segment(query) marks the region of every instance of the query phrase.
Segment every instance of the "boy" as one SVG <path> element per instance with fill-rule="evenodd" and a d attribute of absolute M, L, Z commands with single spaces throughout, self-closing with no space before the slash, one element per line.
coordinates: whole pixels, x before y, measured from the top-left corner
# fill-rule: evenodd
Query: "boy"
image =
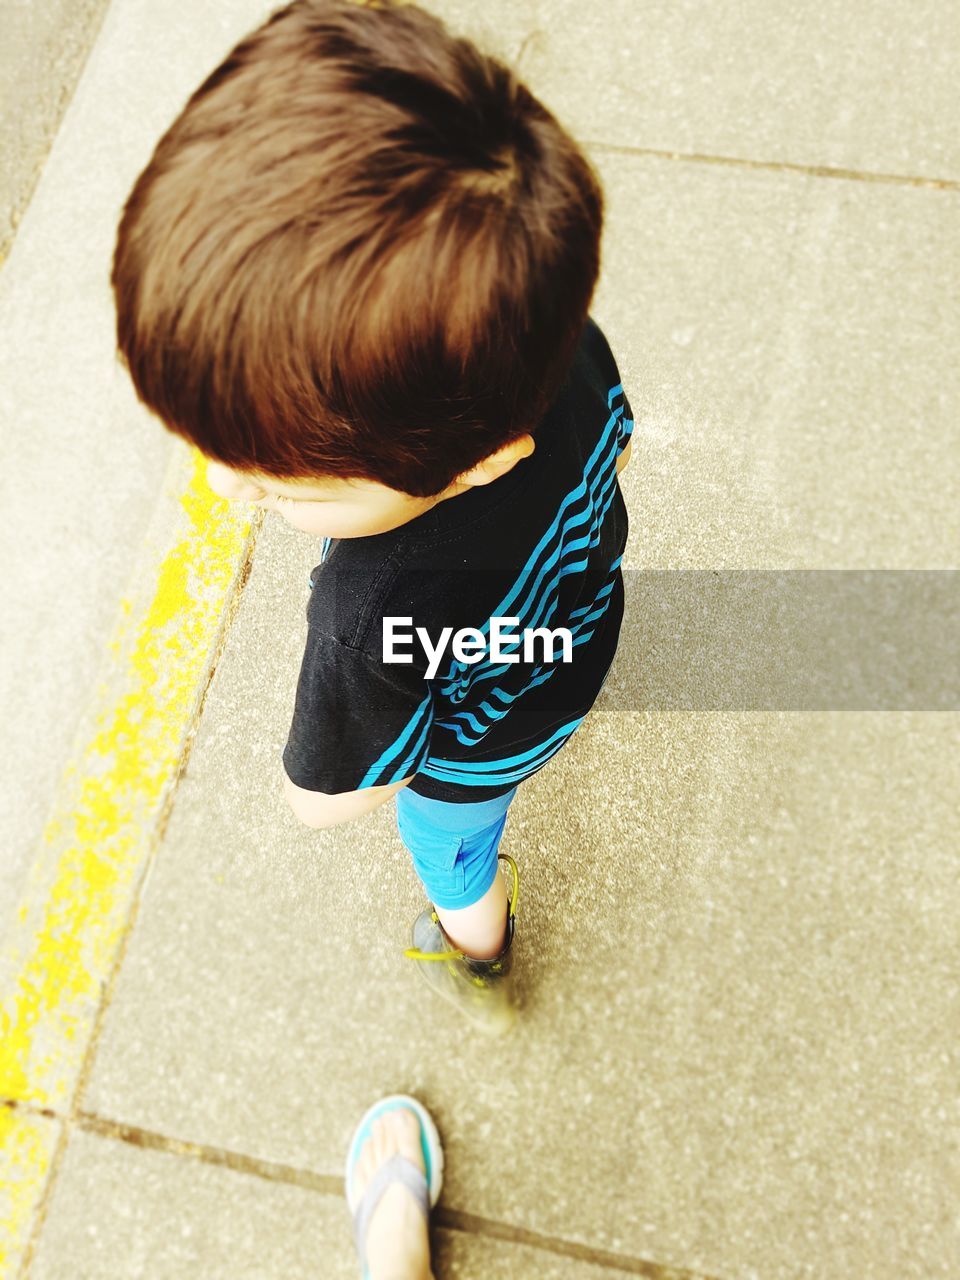
<path fill-rule="evenodd" d="M 354 818 L 396 796 L 398 827 L 433 904 L 415 922 L 412 955 L 427 980 L 487 1030 L 503 1031 L 513 1017 L 508 987 L 518 880 L 515 863 L 497 850 L 516 786 L 557 753 L 593 704 L 615 652 L 623 605 L 620 567 L 628 521 L 616 477 L 628 459 L 632 417 L 609 346 L 587 314 L 598 272 L 603 200 L 598 180 L 576 144 L 510 71 L 412 5 L 297 0 L 243 41 L 197 91 L 160 143 L 124 207 L 113 267 L 119 346 L 142 401 L 209 458 L 209 483 L 218 494 L 278 510 L 293 526 L 324 539 L 307 609 L 308 635 L 283 762 L 285 795 L 303 822 L 321 828 Z M 514 872 L 509 901 L 498 858 Z"/>

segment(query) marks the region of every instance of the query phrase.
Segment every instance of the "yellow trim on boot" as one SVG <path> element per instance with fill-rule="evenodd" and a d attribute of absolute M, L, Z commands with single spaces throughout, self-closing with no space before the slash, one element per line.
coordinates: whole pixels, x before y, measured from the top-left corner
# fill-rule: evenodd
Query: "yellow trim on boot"
<path fill-rule="evenodd" d="M 405 957 L 421 961 L 447 961 L 459 959 L 469 959 L 463 951 L 458 949 L 452 949 L 437 953 L 427 953 L 415 948 L 406 948 L 403 953 Z M 512 873 L 513 883 L 508 908 L 508 919 L 515 916 L 519 892 L 520 879 L 518 866 L 513 858 L 509 854 L 498 853 L 498 861 L 503 860 L 509 863 Z M 440 924 L 435 908 L 432 914 L 435 923 Z M 440 925 L 441 933 L 444 931 Z"/>

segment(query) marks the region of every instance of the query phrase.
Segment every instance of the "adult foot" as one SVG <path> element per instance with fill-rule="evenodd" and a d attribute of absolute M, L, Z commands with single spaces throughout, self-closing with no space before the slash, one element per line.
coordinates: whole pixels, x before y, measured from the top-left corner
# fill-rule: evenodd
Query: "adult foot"
<path fill-rule="evenodd" d="M 431 1280 L 427 1221 L 419 1205 L 405 1185 L 396 1182 L 386 1188 L 370 1220 L 366 1235 L 366 1256 L 371 1280 Z M 373 1121 L 369 1137 L 363 1142 L 353 1174 L 352 1189 L 357 1203 L 377 1171 L 396 1154 L 406 1157 L 421 1171 L 426 1172 L 420 1142 L 420 1121 L 409 1108 L 402 1107 L 387 1112 Z"/>

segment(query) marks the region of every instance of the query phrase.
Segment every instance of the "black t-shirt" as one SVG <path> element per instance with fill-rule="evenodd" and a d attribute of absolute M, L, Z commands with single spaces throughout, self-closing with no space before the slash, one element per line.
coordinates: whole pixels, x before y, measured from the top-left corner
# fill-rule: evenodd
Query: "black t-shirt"
<path fill-rule="evenodd" d="M 410 788 L 422 795 L 452 802 L 480 801 L 501 795 L 545 764 L 558 751 L 594 703 L 615 653 L 623 611 L 621 561 L 627 537 L 627 514 L 617 480 L 616 464 L 634 425 L 614 358 L 600 329 L 588 319 L 567 379 L 534 434 L 536 450 L 499 479 L 445 501 L 387 534 L 324 541 L 321 564 L 313 570 L 307 613 L 308 632 L 283 764 L 295 785 L 332 794 L 389 783 L 416 774 Z M 456 654 L 452 634 L 430 679 L 427 647 L 435 652 L 446 628 L 479 630 Z M 524 647 L 533 628 L 568 629 L 567 650 L 555 639 L 552 662 L 541 640 Z M 405 663 L 384 661 L 384 618 L 393 618 L 394 652 L 414 659 Z"/>

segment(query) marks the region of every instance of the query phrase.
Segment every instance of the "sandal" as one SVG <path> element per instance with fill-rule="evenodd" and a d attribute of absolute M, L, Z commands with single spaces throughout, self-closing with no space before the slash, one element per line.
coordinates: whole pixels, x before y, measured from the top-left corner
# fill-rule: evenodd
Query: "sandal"
<path fill-rule="evenodd" d="M 433 1120 L 421 1103 L 407 1095 L 392 1095 L 381 1100 L 368 1109 L 354 1132 L 346 1160 L 346 1193 L 348 1206 L 354 1222 L 354 1234 L 361 1265 L 363 1280 L 370 1280 L 366 1259 L 366 1235 L 370 1220 L 386 1188 L 399 1180 L 410 1190 L 426 1217 L 439 1198 L 443 1173 L 443 1150 Z M 420 1122 L 422 1151 L 426 1174 L 404 1156 L 397 1153 L 378 1169 L 361 1197 L 357 1197 L 352 1190 L 355 1169 L 363 1144 L 369 1138 L 373 1122 L 383 1114 L 402 1107 L 414 1111 Z"/>

